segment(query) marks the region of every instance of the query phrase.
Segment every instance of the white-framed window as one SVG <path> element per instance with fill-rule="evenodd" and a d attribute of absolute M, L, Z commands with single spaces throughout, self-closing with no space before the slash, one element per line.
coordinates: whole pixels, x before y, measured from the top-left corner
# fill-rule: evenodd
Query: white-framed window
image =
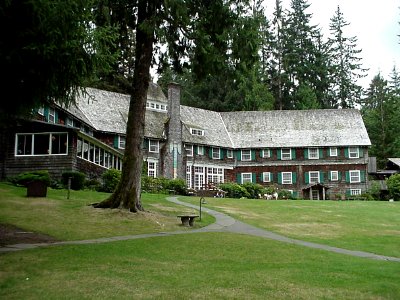
<path fill-rule="evenodd" d="M 350 195 L 353 196 L 361 195 L 362 192 L 361 189 L 350 189 Z"/>
<path fill-rule="evenodd" d="M 227 158 L 233 158 L 233 150 L 229 149 L 227 151 Z"/>
<path fill-rule="evenodd" d="M 241 183 L 243 184 L 247 182 L 250 182 L 251 184 L 252 180 L 252 173 L 241 173 Z"/>
<path fill-rule="evenodd" d="M 157 140 L 149 140 L 149 152 L 158 153 L 159 151 L 159 141 Z"/>
<path fill-rule="evenodd" d="M 283 172 L 281 173 L 282 179 L 282 184 L 292 184 L 292 172 Z"/>
<path fill-rule="evenodd" d="M 329 155 L 332 157 L 337 157 L 338 155 L 338 148 L 336 147 L 330 147 L 329 150 Z"/>
<path fill-rule="evenodd" d="M 192 167 L 190 166 L 186 166 L 186 183 L 188 188 L 192 188 Z"/>
<path fill-rule="evenodd" d="M 204 155 L 204 146 L 197 146 L 197 154 L 200 155 Z"/>
<path fill-rule="evenodd" d="M 15 153 L 16 156 L 24 156 L 47 155 L 68 155 L 68 133 L 26 133 L 20 134 L 16 134 Z"/>
<path fill-rule="evenodd" d="M 215 159 L 220 159 L 220 148 L 216 148 L 212 147 L 211 149 L 212 153 L 212 158 Z"/>
<path fill-rule="evenodd" d="M 241 160 L 244 161 L 251 161 L 251 150 L 241 150 Z"/>
<path fill-rule="evenodd" d="M 55 109 L 51 107 L 49 107 L 48 114 L 48 122 L 51 123 L 55 123 L 56 119 L 55 121 Z"/>
<path fill-rule="evenodd" d="M 281 160 L 291 160 L 292 158 L 291 152 L 291 148 L 282 148 L 281 151 Z"/>
<path fill-rule="evenodd" d="M 357 183 L 361 182 L 360 170 L 353 170 L 349 171 L 350 184 L 351 183 Z"/>
<path fill-rule="evenodd" d="M 192 135 L 204 136 L 204 130 L 192 128 L 190 130 Z"/>
<path fill-rule="evenodd" d="M 204 186 L 204 167 L 196 166 L 194 168 L 194 188 L 198 190 L 203 188 Z"/>
<path fill-rule="evenodd" d="M 72 118 L 68 117 L 66 119 L 66 126 L 70 127 L 74 127 L 74 120 Z"/>
<path fill-rule="evenodd" d="M 146 103 L 146 107 L 151 109 L 154 110 L 161 111 L 165 111 L 167 110 L 167 106 L 164 104 L 154 102 L 150 101 L 147 101 Z"/>
<path fill-rule="evenodd" d="M 261 151 L 261 157 L 264 158 L 270 158 L 271 156 L 270 149 L 264 149 L 262 150 Z"/>
<path fill-rule="evenodd" d="M 207 170 L 207 179 L 208 183 L 213 183 L 215 184 L 224 182 L 224 175 L 223 168 L 212 167 L 208 167 Z"/>
<path fill-rule="evenodd" d="M 308 159 L 319 159 L 319 149 L 317 148 L 308 148 Z"/>
<path fill-rule="evenodd" d="M 271 173 L 269 172 L 263 172 L 262 174 L 263 182 L 271 182 Z"/>
<path fill-rule="evenodd" d="M 357 147 L 349 147 L 348 150 L 348 154 L 349 158 L 359 158 L 359 148 Z"/>
<path fill-rule="evenodd" d="M 154 177 L 153 178 L 157 177 L 157 167 L 158 163 L 154 161 L 148 161 L 148 174 L 146 174 L 150 177 Z"/>
<path fill-rule="evenodd" d="M 190 157 L 194 156 L 193 155 L 193 145 L 189 144 L 185 144 L 186 155 Z"/>
<path fill-rule="evenodd" d="M 155 109 L 155 103 L 150 103 L 150 107 L 154 109 Z"/>
<path fill-rule="evenodd" d="M 125 149 L 126 142 L 126 138 L 123 136 L 118 136 L 118 148 L 121 149 Z"/>
<path fill-rule="evenodd" d="M 333 181 L 338 181 L 339 179 L 339 172 L 337 171 L 330 171 L 330 180 Z"/>
<path fill-rule="evenodd" d="M 319 183 L 320 181 L 320 172 L 318 171 L 310 171 L 309 174 L 309 183 Z"/>

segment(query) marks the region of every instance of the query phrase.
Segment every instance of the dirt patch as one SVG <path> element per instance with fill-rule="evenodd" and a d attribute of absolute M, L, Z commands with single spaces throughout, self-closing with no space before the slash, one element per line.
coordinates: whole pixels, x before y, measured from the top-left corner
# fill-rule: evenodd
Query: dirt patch
<path fill-rule="evenodd" d="M 27 231 L 12 225 L 6 224 L 0 224 L 0 247 L 4 247 L 6 245 L 19 244 L 23 243 L 25 244 L 44 243 L 48 243 L 57 242 L 58 240 L 50 236 L 38 233 Z"/>

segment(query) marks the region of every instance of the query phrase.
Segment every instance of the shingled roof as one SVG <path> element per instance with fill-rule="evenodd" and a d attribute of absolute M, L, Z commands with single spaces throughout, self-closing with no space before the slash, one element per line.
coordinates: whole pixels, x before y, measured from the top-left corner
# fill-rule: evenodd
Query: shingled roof
<path fill-rule="evenodd" d="M 311 147 L 334 146 L 370 146 L 371 143 L 359 111 L 354 109 L 341 109 L 286 111 L 217 112 L 181 105 L 180 111 L 183 128 L 182 142 L 228 148 L 239 148 Z M 78 98 L 75 115 L 83 115 L 82 119 L 98 131 L 125 134 L 130 96 L 91 88 L 87 89 L 89 96 Z M 168 118 L 165 112 L 154 111 L 147 109 L 146 114 L 145 136 L 149 138 L 162 139 L 165 124 Z M 160 87 L 151 83 L 148 94 L 148 99 L 163 102 L 167 101 Z M 190 134 L 191 128 L 204 130 L 204 136 Z"/>

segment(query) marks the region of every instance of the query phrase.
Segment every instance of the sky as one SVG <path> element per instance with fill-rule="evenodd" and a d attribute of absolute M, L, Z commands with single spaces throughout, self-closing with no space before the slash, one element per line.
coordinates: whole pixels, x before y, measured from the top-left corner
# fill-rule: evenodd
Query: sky
<path fill-rule="evenodd" d="M 319 25 L 325 37 L 329 36 L 329 26 L 330 20 L 339 5 L 344 18 L 350 25 L 346 26 L 344 33 L 347 37 L 357 37 L 357 48 L 362 50 L 361 55 L 363 67 L 369 68 L 368 75 L 364 78 L 360 80 L 359 84 L 367 88 L 374 76 L 380 72 L 383 77 L 388 80 L 394 65 L 396 65 L 397 71 L 400 71 L 400 33 L 400 0 L 308 0 L 310 6 L 306 12 L 313 14 L 312 25 Z M 273 10 L 275 4 L 275 0 L 265 0 L 264 4 L 267 4 L 267 10 Z M 282 4 L 284 8 L 290 8 L 290 0 L 283 0 Z"/>

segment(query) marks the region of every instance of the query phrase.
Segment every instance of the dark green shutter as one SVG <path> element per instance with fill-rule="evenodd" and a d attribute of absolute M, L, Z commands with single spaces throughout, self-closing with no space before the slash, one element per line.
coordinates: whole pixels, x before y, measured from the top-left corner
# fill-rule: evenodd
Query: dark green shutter
<path fill-rule="evenodd" d="M 236 153 L 238 162 L 239 161 L 241 161 L 241 150 L 237 150 Z"/>
<path fill-rule="evenodd" d="M 366 180 L 365 175 L 365 171 L 361 170 L 360 173 L 360 182 L 365 182 Z"/>
<path fill-rule="evenodd" d="M 55 123 L 58 124 L 58 119 L 59 119 L 58 115 L 58 111 L 56 110 L 55 109 L 55 114 L 54 119 L 55 117 Z"/>
<path fill-rule="evenodd" d="M 282 173 L 280 172 L 278 172 L 278 183 L 281 184 L 282 184 Z"/>
<path fill-rule="evenodd" d="M 324 176 L 324 172 L 320 171 L 319 174 L 320 179 L 320 183 L 323 183 L 325 180 Z"/>
<path fill-rule="evenodd" d="M 119 146 L 119 139 L 118 135 L 115 135 L 114 138 L 114 148 L 118 148 Z"/>
<path fill-rule="evenodd" d="M 342 174 L 339 170 L 338 175 L 338 181 L 341 181 L 342 175 Z"/>
<path fill-rule="evenodd" d="M 292 184 L 296 184 L 297 180 L 297 176 L 296 172 L 292 172 Z"/>
<path fill-rule="evenodd" d="M 256 173 L 252 173 L 252 183 L 256 183 L 257 182 L 256 177 Z"/>
<path fill-rule="evenodd" d="M 291 153 L 292 159 L 296 159 L 296 149 L 291 149 Z"/>
<path fill-rule="evenodd" d="M 257 158 L 255 157 L 256 155 L 255 150 L 251 150 L 251 160 L 253 161 Z"/>
<path fill-rule="evenodd" d="M 307 148 L 305 149 L 304 150 L 304 159 L 308 159 L 309 158 L 308 155 L 308 148 Z"/>
<path fill-rule="evenodd" d="M 193 146 L 194 154 L 197 155 L 198 155 L 198 147 L 200 146 L 194 145 Z"/>
<path fill-rule="evenodd" d="M 347 184 L 348 183 L 350 182 L 350 175 L 349 171 L 346 171 L 345 174 Z"/>
<path fill-rule="evenodd" d="M 273 180 L 273 174 L 274 173 L 270 172 L 270 181 L 272 184 Z"/>
<path fill-rule="evenodd" d="M 260 175 L 260 182 L 263 182 L 263 176 L 264 172 L 261 172 Z"/>
<path fill-rule="evenodd" d="M 212 151 L 213 148 L 211 147 L 209 147 L 209 158 L 212 159 L 213 158 Z"/>
<path fill-rule="evenodd" d="M 144 144 L 144 149 L 148 151 L 149 151 L 149 139 L 145 138 L 143 142 Z"/>
<path fill-rule="evenodd" d="M 346 147 L 344 150 L 345 158 L 349 158 L 349 149 Z"/>
<path fill-rule="evenodd" d="M 45 121 L 48 122 L 49 120 L 49 108 L 48 107 L 44 107 L 44 113 Z"/>
<path fill-rule="evenodd" d="M 278 149 L 277 152 L 277 159 L 280 160 L 281 160 L 281 149 Z"/>
<path fill-rule="evenodd" d="M 223 160 L 225 155 L 224 154 L 224 149 L 221 148 L 219 149 L 220 153 L 220 159 Z"/>
<path fill-rule="evenodd" d="M 332 171 L 328 171 L 328 181 L 332 181 L 332 175 L 331 177 Z"/>
<path fill-rule="evenodd" d="M 241 173 L 237 173 L 236 176 L 238 185 L 239 184 L 241 184 Z"/>
<path fill-rule="evenodd" d="M 323 148 L 319 148 L 319 159 L 322 159 L 324 157 L 323 154 Z"/>
<path fill-rule="evenodd" d="M 364 149 L 361 147 L 359 147 L 359 157 L 364 157 Z"/>
<path fill-rule="evenodd" d="M 260 149 L 259 152 L 259 157 L 262 158 L 263 158 L 263 154 L 264 150 L 262 149 Z"/>
<path fill-rule="evenodd" d="M 309 172 L 305 172 L 304 176 L 305 174 L 305 184 L 309 184 Z"/>

